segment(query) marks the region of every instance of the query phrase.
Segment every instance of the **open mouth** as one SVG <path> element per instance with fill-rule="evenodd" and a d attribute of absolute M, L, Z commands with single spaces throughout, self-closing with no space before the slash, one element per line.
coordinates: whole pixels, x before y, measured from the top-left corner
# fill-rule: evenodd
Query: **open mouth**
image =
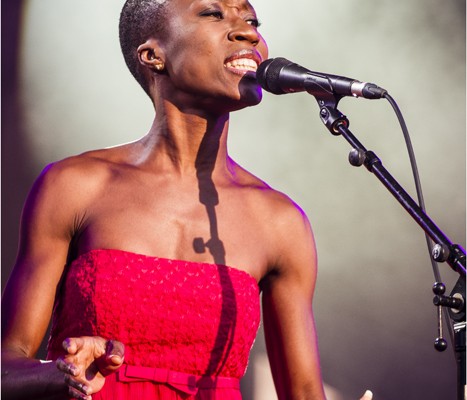
<path fill-rule="evenodd" d="M 256 72 L 258 67 L 258 64 L 253 59 L 245 58 L 239 58 L 225 63 L 225 67 L 231 70 L 237 71 L 241 73 L 252 72 Z"/>
<path fill-rule="evenodd" d="M 243 50 L 225 59 L 224 65 L 228 70 L 239 75 L 243 76 L 247 74 L 255 76 L 258 66 L 261 61 L 260 56 L 253 51 L 249 50 Z"/>

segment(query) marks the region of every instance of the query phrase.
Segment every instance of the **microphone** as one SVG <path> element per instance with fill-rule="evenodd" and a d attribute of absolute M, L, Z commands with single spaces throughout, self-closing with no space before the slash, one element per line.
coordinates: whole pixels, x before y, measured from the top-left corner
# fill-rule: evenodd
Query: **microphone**
<path fill-rule="evenodd" d="M 311 71 L 284 58 L 280 57 L 266 60 L 260 64 L 256 73 L 256 77 L 258 82 L 262 88 L 274 94 L 282 94 L 306 91 L 319 99 L 331 95 L 361 97 L 369 99 L 379 99 L 383 97 L 387 91 L 372 83 L 368 83 L 340 76 L 330 74 Z"/>

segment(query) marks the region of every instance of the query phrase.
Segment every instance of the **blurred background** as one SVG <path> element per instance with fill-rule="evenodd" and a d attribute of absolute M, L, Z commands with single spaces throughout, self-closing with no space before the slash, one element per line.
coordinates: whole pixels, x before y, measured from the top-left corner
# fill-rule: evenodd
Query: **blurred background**
<path fill-rule="evenodd" d="M 423 232 L 382 185 L 364 168 L 352 168 L 346 159 L 350 148 L 343 138 L 332 136 L 321 123 L 315 98 L 305 93 L 281 96 L 265 93 L 261 105 L 233 114 L 229 142 L 232 157 L 275 188 L 288 194 L 307 212 L 313 226 L 319 254 L 319 272 L 314 307 L 320 347 L 322 370 L 330 400 L 357 400 L 367 387 L 375 393 L 375 400 L 447 400 L 456 398 L 456 368 L 452 346 L 442 354 L 432 348 L 437 333 L 436 310 L 432 303 L 434 279 Z M 381 85 L 396 99 L 406 119 L 417 158 L 428 214 L 452 241 L 465 247 L 466 139 L 466 42 L 465 0 L 400 0 L 289 0 L 285 2 L 253 1 L 262 24 L 260 30 L 270 46 L 270 57 L 285 57 L 310 69 L 347 76 Z M 118 46 L 118 16 L 124 0 L 15 0 L 2 3 L 2 289 L 7 281 L 15 257 L 21 208 L 32 182 L 47 163 L 86 150 L 128 142 L 145 135 L 153 119 L 151 103 L 127 71 Z M 403 137 L 389 102 L 344 98 L 338 107 L 350 120 L 350 129 L 365 146 L 375 152 L 402 186 L 415 198 L 413 180 Z M 275 398 L 260 330 L 242 387 L 245 399 L 271 400 Z M 448 265 L 441 264 L 441 275 L 449 292 L 458 278 Z"/>

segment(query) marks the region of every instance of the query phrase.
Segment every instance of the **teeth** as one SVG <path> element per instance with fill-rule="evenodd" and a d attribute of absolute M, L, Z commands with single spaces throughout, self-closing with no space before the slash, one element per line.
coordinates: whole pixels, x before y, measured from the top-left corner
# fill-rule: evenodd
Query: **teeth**
<path fill-rule="evenodd" d="M 227 68 L 232 68 L 250 71 L 256 71 L 258 66 L 254 60 L 246 58 L 240 58 L 242 59 L 237 59 L 230 61 L 225 64 Z"/>

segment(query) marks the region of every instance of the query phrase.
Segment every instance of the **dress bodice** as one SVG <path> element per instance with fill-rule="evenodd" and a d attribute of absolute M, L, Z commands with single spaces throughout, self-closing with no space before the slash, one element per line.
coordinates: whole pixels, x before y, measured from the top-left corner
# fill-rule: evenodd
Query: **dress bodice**
<path fill-rule="evenodd" d="M 200 376 L 217 376 L 239 378 L 244 375 L 250 351 L 260 322 L 259 290 L 256 280 L 244 271 L 222 265 L 176 260 L 147 256 L 125 251 L 108 250 L 92 250 L 80 256 L 67 267 L 57 296 L 49 345 L 49 358 L 54 359 L 62 353 L 61 344 L 65 338 L 70 337 L 95 335 L 118 340 L 125 344 L 125 363 L 133 366 L 154 367 Z"/>

